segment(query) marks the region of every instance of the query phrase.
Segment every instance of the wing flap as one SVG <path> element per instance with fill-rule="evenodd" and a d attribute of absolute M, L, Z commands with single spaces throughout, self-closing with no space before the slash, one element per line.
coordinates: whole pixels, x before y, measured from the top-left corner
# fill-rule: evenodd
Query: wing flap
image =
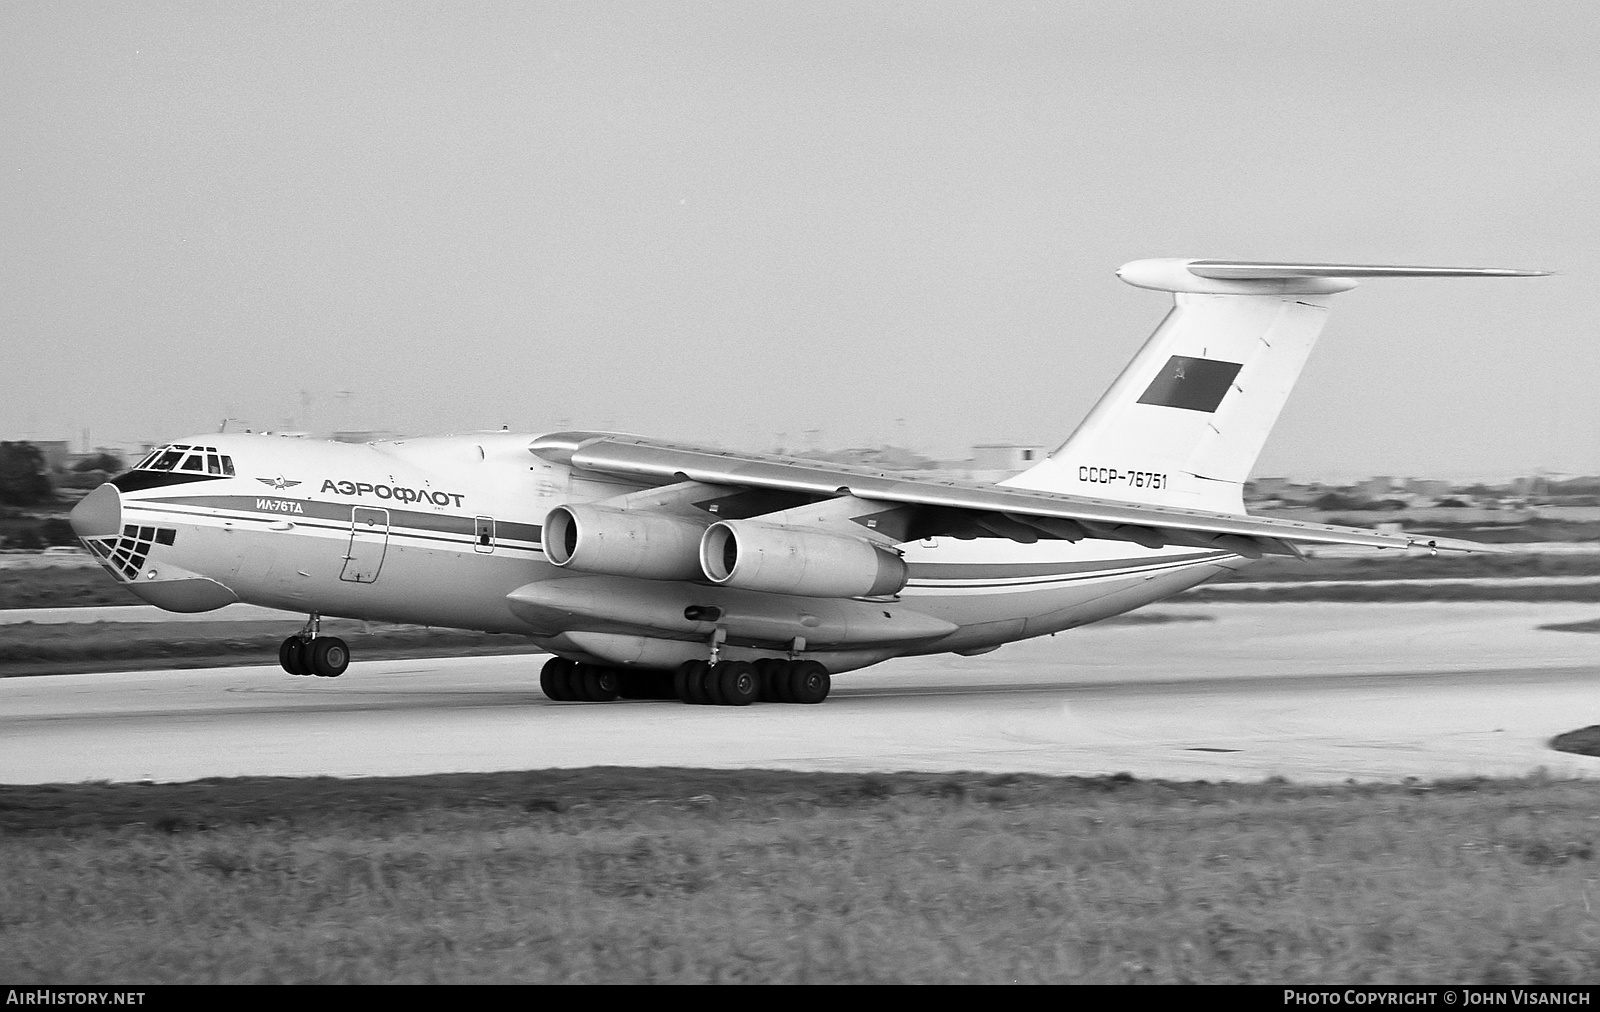
<path fill-rule="evenodd" d="M 1071 540 L 1077 530 L 1096 538 L 1128 541 L 1152 547 L 1197 538 L 1216 548 L 1229 545 L 1278 555 L 1296 544 L 1331 544 L 1466 551 L 1495 551 L 1492 545 L 1399 532 L 1392 533 L 1290 520 L 1130 503 L 956 481 L 912 480 L 862 468 L 789 458 L 727 452 L 607 433 L 558 433 L 534 442 L 531 452 L 585 470 L 659 483 L 696 482 L 798 492 L 823 497 L 853 495 L 859 499 L 970 512 L 977 525 L 1007 539 L 1034 531 Z M 1248 544 L 1225 541 L 1231 538 L 1244 539 Z"/>

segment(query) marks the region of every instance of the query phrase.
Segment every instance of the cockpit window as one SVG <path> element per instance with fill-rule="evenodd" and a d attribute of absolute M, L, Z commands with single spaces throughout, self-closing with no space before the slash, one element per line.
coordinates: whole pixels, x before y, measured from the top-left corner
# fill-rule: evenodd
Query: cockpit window
<path fill-rule="evenodd" d="M 218 475 L 231 476 L 235 474 L 231 458 L 221 454 L 213 447 L 195 447 L 179 444 L 173 444 L 153 451 L 134 466 L 133 470 L 155 470 L 164 471 L 177 470 L 203 472 Z"/>
<path fill-rule="evenodd" d="M 131 472 L 115 481 L 124 492 L 185 481 L 202 480 L 206 477 L 233 477 L 236 472 L 231 457 L 219 453 L 215 447 L 171 444 L 153 451 L 135 465 Z M 159 480 L 154 479 L 148 472 L 179 472 L 192 474 L 193 478 L 175 476 Z M 146 478 L 136 478 L 136 472 L 145 472 Z"/>

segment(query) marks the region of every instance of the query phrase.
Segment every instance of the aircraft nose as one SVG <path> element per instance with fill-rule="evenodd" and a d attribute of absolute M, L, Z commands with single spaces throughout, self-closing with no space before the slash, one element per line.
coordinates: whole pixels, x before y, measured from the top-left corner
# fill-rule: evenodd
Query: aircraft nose
<path fill-rule="evenodd" d="M 75 533 L 81 538 L 109 537 L 118 535 L 122 529 L 120 495 L 116 486 L 106 482 L 98 487 L 75 506 L 69 514 L 68 520 Z"/>

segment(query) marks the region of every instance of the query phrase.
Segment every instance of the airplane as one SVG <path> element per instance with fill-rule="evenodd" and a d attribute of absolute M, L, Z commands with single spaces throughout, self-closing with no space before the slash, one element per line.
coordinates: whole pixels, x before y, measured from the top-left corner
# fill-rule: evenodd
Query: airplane
<path fill-rule="evenodd" d="M 83 499 L 69 517 L 76 534 L 118 581 L 151 605 L 186 614 L 243 602 L 309 615 L 302 629 L 282 642 L 278 662 L 290 675 L 340 676 L 351 660 L 346 643 L 319 630 L 324 616 L 523 634 L 548 653 L 539 684 L 550 700 L 677 699 L 688 704 L 822 703 L 835 676 L 900 656 L 988 653 L 1010 642 L 1066 631 L 1162 600 L 1268 555 L 1298 555 L 1306 544 L 1475 552 L 1478 543 L 1247 515 L 1242 487 L 1325 322 L 1330 297 L 1370 278 L 1540 276 L 1546 271 L 1180 259 L 1131 261 L 1116 272 L 1124 283 L 1173 295 L 1169 314 L 1070 436 L 1034 466 L 998 484 L 921 478 L 788 456 L 731 452 L 609 432 L 485 433 L 352 444 L 244 433 L 202 435 L 165 445 Z"/>

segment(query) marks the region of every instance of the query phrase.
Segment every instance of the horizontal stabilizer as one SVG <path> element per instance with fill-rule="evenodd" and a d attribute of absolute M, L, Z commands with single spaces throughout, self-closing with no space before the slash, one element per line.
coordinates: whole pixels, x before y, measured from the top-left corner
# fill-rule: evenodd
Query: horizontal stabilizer
<path fill-rule="evenodd" d="M 1298 264 L 1258 262 L 1199 260 L 1188 263 L 1189 272 L 1201 277 L 1238 280 L 1307 277 L 1362 278 L 1387 277 L 1515 277 L 1542 276 L 1548 272 L 1495 268 L 1479 268 L 1345 264 Z"/>
<path fill-rule="evenodd" d="M 1544 276 L 1549 272 L 1498 268 L 1269 262 L 1162 258 L 1131 261 L 1116 272 L 1124 282 L 1139 287 L 1163 291 L 1204 294 L 1262 295 L 1331 294 L 1353 288 L 1360 279 L 1400 277 L 1521 277 Z"/>

